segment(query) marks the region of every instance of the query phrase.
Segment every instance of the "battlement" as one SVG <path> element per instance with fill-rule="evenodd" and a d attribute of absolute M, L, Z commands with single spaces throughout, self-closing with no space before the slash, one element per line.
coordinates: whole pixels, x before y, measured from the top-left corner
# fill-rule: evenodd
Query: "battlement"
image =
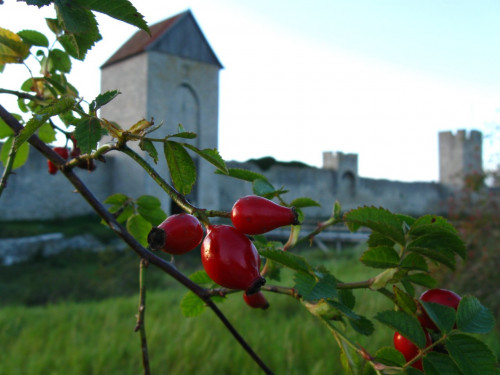
<path fill-rule="evenodd" d="M 344 169 L 350 170 L 357 173 L 358 167 L 358 154 L 350 153 L 346 153 L 338 152 L 334 153 L 330 151 L 324 151 L 323 154 L 323 169 L 339 170 Z"/>

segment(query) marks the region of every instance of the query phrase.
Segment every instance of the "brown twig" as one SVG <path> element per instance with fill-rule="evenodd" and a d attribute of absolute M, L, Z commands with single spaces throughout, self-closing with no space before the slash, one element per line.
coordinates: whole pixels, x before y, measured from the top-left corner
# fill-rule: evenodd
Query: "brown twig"
<path fill-rule="evenodd" d="M 8 155 L 7 160 L 2 176 L 0 180 L 0 197 L 7 185 L 7 181 L 9 177 L 12 172 L 13 167 L 16 154 L 15 145 L 15 143 L 13 139 L 11 145 Z"/>
<path fill-rule="evenodd" d="M 140 261 L 139 282 L 139 303 L 136 326 L 134 330 L 135 332 L 139 331 L 140 335 L 141 347 L 142 358 L 144 373 L 144 375 L 149 375 L 151 374 L 149 362 L 149 358 L 145 324 L 146 296 L 146 270 L 148 266 L 148 262 L 142 257 Z"/>
<path fill-rule="evenodd" d="M 65 176 L 93 209 L 116 234 L 138 255 L 168 274 L 194 293 L 205 302 L 208 307 L 212 310 L 244 349 L 261 368 L 267 374 L 274 374 L 248 344 L 211 299 L 206 289 L 193 282 L 169 263 L 163 259 L 146 249 L 118 223 L 112 214 L 108 211 L 74 172 L 68 168 L 62 168 L 62 172 Z M 48 146 L 35 135 L 29 138 L 28 142 L 35 148 L 55 164 L 62 167 L 65 161 Z M 0 116 L 11 129 L 17 134 L 23 127 L 4 107 L 0 105 Z"/>

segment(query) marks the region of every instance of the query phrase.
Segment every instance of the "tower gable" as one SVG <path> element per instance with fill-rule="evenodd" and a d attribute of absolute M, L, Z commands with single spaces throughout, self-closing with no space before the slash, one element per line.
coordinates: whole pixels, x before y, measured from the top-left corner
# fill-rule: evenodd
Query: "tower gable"
<path fill-rule="evenodd" d="M 141 53 L 148 51 L 153 51 L 170 54 L 177 56 L 202 62 L 222 68 L 222 65 L 213 51 L 190 10 L 181 13 L 169 18 L 150 27 L 151 35 L 142 30 L 137 32 L 116 52 L 103 64 L 101 69 Z"/>

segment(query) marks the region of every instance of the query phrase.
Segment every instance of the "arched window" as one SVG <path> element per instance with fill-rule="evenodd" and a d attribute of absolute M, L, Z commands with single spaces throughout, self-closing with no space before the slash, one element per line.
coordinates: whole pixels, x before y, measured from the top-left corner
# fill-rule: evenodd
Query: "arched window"
<path fill-rule="evenodd" d="M 171 117 L 175 122 L 174 127 L 181 123 L 186 131 L 194 132 L 198 134 L 198 136 L 195 140 L 195 145 L 198 146 L 199 139 L 201 136 L 199 122 L 199 101 L 193 89 L 188 84 L 181 84 L 176 88 L 172 108 L 174 112 Z"/>
<path fill-rule="evenodd" d="M 353 197 L 355 196 L 356 186 L 355 174 L 350 171 L 347 171 L 342 174 L 340 182 L 340 193 L 344 195 L 344 196 Z"/>

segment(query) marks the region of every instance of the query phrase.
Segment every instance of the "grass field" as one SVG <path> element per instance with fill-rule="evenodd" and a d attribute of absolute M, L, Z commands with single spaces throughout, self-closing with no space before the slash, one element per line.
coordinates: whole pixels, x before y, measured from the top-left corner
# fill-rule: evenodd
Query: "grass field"
<path fill-rule="evenodd" d="M 18 281 L 16 295 L 24 289 L 53 289 L 53 295 L 64 295 L 66 289 L 73 289 L 68 298 L 64 297 L 49 299 L 49 303 L 27 307 L 11 297 L 9 304 L 3 302 L 0 314 L 0 374 L 142 374 L 139 335 L 133 332 L 135 326 L 138 300 L 136 293 L 138 260 L 133 255 L 119 254 L 93 254 L 96 258 L 92 261 L 89 254 L 65 258 L 40 260 L 18 266 L 10 275 L 10 284 L 3 280 L 2 298 L 9 295 L 12 286 Z M 261 374 L 260 370 L 209 310 L 195 318 L 184 318 L 180 312 L 179 303 L 185 290 L 151 267 L 148 271 L 148 280 L 151 290 L 147 296 L 146 323 L 152 374 Z M 266 293 L 271 306 L 267 311 L 248 309 L 239 293 L 230 296 L 220 307 L 230 320 L 276 374 L 342 374 L 337 345 L 327 330 L 298 303 L 288 296 Z M 325 265 L 344 281 L 356 281 L 370 276 L 373 272 L 360 265 L 354 256 L 341 255 L 334 261 L 329 260 L 319 251 L 310 250 L 312 259 Z M 374 292 L 356 291 L 357 311 L 371 319 L 377 310 L 391 306 L 384 297 Z M 370 352 L 382 346 L 391 346 L 393 332 L 381 327 L 375 321 L 377 332 L 374 336 L 349 335 Z M 488 341 L 500 355 L 500 341 L 495 334 L 489 334 Z M 196 262 L 194 257 L 188 261 L 178 263 L 179 268 L 196 269 Z M 284 274 L 283 284 L 291 285 L 291 274 Z M 22 277 L 23 270 L 30 278 Z"/>

